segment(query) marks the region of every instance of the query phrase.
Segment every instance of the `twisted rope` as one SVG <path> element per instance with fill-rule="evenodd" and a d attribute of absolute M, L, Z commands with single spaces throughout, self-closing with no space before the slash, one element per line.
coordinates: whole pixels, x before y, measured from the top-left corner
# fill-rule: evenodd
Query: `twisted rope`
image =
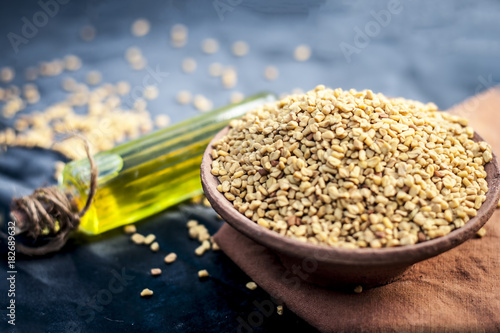
<path fill-rule="evenodd" d="M 64 193 L 61 189 L 56 186 L 36 189 L 31 195 L 13 199 L 11 206 L 11 216 L 15 219 L 18 229 L 28 237 L 36 241 L 42 234 L 47 242 L 38 246 L 30 246 L 20 243 L 15 244 L 17 251 L 30 256 L 43 255 L 60 250 L 64 245 L 72 232 L 78 228 L 81 219 L 89 209 L 91 205 L 97 189 L 97 184 L 98 170 L 90 151 L 88 140 L 81 136 L 78 136 L 83 140 L 87 156 L 89 160 L 91 169 L 90 178 L 89 192 L 85 206 L 78 213 L 78 207 L 75 200 L 68 193 Z M 43 235 L 46 230 L 50 231 L 47 235 Z"/>

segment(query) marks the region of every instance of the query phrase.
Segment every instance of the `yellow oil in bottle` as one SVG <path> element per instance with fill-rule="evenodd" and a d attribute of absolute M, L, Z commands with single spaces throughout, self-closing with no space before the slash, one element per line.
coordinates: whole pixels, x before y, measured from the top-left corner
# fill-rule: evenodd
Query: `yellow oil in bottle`
<path fill-rule="evenodd" d="M 88 234 L 98 234 L 117 227 L 134 222 L 157 213 L 182 201 L 202 193 L 200 170 L 202 155 L 213 136 L 233 119 L 265 103 L 275 100 L 274 95 L 263 93 L 249 98 L 238 104 L 225 107 L 186 121 L 98 154 L 94 158 L 99 171 L 98 186 L 91 208 L 81 220 L 79 230 Z M 80 207 L 84 206 L 87 196 L 90 173 L 89 161 L 86 159 L 70 163 L 65 167 L 60 184 L 75 196 Z"/>

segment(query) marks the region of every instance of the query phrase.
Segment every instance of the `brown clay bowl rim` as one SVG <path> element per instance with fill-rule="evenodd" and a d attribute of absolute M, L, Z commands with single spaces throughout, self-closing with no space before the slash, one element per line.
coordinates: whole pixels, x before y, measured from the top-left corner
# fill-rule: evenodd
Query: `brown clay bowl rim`
<path fill-rule="evenodd" d="M 486 195 L 486 200 L 478 211 L 477 216 L 469 220 L 464 226 L 453 231 L 445 236 L 413 245 L 376 249 L 368 248 L 350 249 L 331 247 L 324 245 L 317 245 L 306 243 L 284 236 L 260 226 L 236 210 L 230 201 L 225 198 L 216 188 L 219 183 L 218 179 L 211 174 L 211 165 L 213 160 L 211 154 L 212 144 L 228 132 L 229 125 L 216 134 L 205 150 L 201 166 L 201 180 L 205 194 L 215 211 L 228 223 L 237 230 L 254 241 L 276 252 L 293 257 L 308 258 L 313 258 L 323 263 L 347 265 L 363 265 L 373 266 L 389 264 L 396 265 L 412 264 L 425 259 L 430 258 L 453 248 L 475 236 L 476 232 L 484 225 L 491 216 L 496 208 L 500 195 L 500 171 L 496 155 L 492 154 L 494 159 L 485 166 L 487 174 L 486 180 L 490 189 Z M 477 133 L 474 138 L 475 142 L 483 140 Z"/>

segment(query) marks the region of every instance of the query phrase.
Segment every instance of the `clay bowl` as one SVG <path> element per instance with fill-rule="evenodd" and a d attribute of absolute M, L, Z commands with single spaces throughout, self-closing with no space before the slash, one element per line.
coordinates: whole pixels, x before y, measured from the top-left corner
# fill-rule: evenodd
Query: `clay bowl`
<path fill-rule="evenodd" d="M 375 249 L 348 249 L 336 248 L 305 243 L 283 236 L 258 225 L 237 211 L 230 202 L 216 188 L 219 183 L 218 179 L 210 173 L 212 160 L 210 152 L 212 148 L 212 143 L 226 134 L 230 128 L 226 127 L 216 135 L 205 151 L 201 167 L 201 179 L 205 194 L 212 206 L 223 219 L 239 232 L 276 254 L 286 268 L 293 271 L 292 266 L 297 265 L 305 274 L 300 274 L 308 281 L 327 287 L 351 288 L 357 285 L 361 285 L 366 288 L 387 284 L 397 279 L 400 275 L 414 264 L 438 255 L 453 248 L 475 236 L 476 232 L 484 225 L 494 212 L 500 196 L 500 171 L 496 155 L 485 167 L 489 189 L 486 200 L 479 210 L 477 216 L 468 221 L 464 226 L 451 232 L 446 236 L 413 245 L 389 248 Z M 476 141 L 482 140 L 479 136 L 475 136 Z"/>

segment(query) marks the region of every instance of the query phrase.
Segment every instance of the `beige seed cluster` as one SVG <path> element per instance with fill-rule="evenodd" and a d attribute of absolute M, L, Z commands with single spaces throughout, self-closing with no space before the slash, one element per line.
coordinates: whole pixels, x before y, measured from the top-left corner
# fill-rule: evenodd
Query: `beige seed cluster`
<path fill-rule="evenodd" d="M 197 256 L 201 256 L 207 251 L 211 249 L 215 251 L 219 250 L 219 246 L 215 243 L 213 239 L 210 235 L 207 229 L 204 225 L 200 224 L 195 220 L 189 220 L 186 225 L 188 229 L 188 233 L 190 238 L 197 240 L 200 244 L 194 251 Z"/>
<path fill-rule="evenodd" d="M 425 104 L 400 98 L 388 98 L 370 91 L 334 90 L 319 86 L 305 94 L 294 95 L 251 111 L 240 119 L 231 121 L 231 128 L 227 135 L 214 144 L 212 172 L 220 181 L 218 188 L 237 210 L 260 225 L 283 235 L 306 242 L 351 248 L 364 247 L 378 248 L 413 244 L 445 235 L 462 226 L 475 215 L 485 200 L 488 189 L 484 165 L 492 160 L 491 147 L 485 142 L 472 141 L 474 132 L 465 119 L 438 111 L 434 104 Z"/>
<path fill-rule="evenodd" d="M 149 113 L 146 109 L 148 103 L 142 99 L 137 99 L 132 107 L 123 104 L 122 99 L 130 90 L 130 84 L 125 81 L 120 81 L 115 85 L 108 83 L 101 84 L 91 89 L 86 84 L 80 83 L 73 79 L 67 77 L 62 79 L 62 87 L 67 93 L 66 97 L 40 111 L 16 117 L 13 127 L 0 132 L 0 146 L 18 146 L 50 148 L 60 152 L 71 159 L 79 159 L 87 155 L 79 138 L 70 138 L 63 141 L 59 140 L 74 133 L 79 133 L 88 138 L 91 144 L 93 153 L 109 149 L 128 138 L 135 138 L 152 130 L 153 124 Z M 40 98 L 40 93 L 36 85 L 29 83 L 24 86 L 22 90 L 14 86 L 4 89 L 0 89 L 0 100 L 5 102 L 1 110 L 2 116 L 8 118 L 14 117 L 29 104 L 37 103 Z M 87 79 L 89 83 L 96 84 L 101 80 L 101 74 L 97 72 L 90 72 Z M 40 71 L 46 74 L 59 72 L 59 68 L 54 70 L 40 67 Z M 65 58 L 67 62 L 80 62 L 73 55 Z M 85 107 L 87 114 L 81 114 L 74 110 L 79 107 Z M 47 63 L 48 68 L 57 65 Z"/>

